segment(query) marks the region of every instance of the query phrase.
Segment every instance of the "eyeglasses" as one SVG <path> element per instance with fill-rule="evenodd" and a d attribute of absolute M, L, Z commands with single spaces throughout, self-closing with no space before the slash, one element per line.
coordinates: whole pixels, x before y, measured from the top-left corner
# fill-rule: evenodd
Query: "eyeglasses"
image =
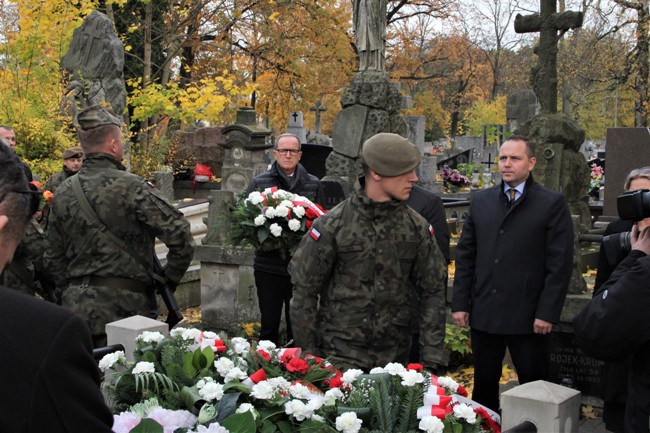
<path fill-rule="evenodd" d="M 274 149 L 274 151 L 278 152 L 278 153 L 286 155 L 289 154 L 292 156 L 294 156 L 301 152 L 301 150 L 299 149 Z"/>

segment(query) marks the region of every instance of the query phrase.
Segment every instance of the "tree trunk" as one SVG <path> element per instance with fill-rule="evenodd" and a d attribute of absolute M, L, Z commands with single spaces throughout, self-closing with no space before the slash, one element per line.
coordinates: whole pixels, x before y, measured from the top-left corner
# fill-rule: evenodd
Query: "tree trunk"
<path fill-rule="evenodd" d="M 645 2 L 637 11 L 638 20 L 637 27 L 637 40 L 636 55 L 637 71 L 634 88 L 638 95 L 637 101 L 635 105 L 635 127 L 648 127 L 648 119 L 649 99 L 650 97 L 648 85 L 649 73 L 649 50 L 650 46 L 649 29 L 648 30 L 650 16 L 648 10 L 648 4 Z"/>

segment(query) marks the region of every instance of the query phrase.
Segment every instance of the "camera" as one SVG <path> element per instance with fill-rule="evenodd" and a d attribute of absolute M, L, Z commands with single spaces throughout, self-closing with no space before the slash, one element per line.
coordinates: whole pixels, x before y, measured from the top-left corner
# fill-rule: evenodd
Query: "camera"
<path fill-rule="evenodd" d="M 637 190 L 635 191 L 626 191 L 617 198 L 617 208 L 619 216 L 622 220 L 640 221 L 650 216 L 650 190 Z M 618 264 L 631 250 L 631 232 L 621 232 L 603 237 L 603 246 L 608 262 L 612 265 Z"/>

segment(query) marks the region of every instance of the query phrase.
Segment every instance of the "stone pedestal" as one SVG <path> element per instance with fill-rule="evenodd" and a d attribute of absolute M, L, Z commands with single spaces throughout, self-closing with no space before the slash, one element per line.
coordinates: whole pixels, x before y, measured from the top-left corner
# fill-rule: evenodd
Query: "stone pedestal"
<path fill-rule="evenodd" d="M 535 381 L 516 387 L 501 394 L 502 422 L 503 431 L 514 427 L 525 421 L 530 421 L 536 426 L 538 432 L 551 433 L 578 433 L 578 427 L 580 404 L 580 392 L 572 389 L 544 381 Z"/>
<path fill-rule="evenodd" d="M 127 361 L 134 361 L 133 355 L 135 348 L 135 341 L 136 337 L 145 331 L 155 332 L 159 332 L 167 336 L 168 334 L 168 324 L 139 315 L 106 324 L 107 342 L 108 345 L 121 344 L 125 347 L 125 354 Z"/>

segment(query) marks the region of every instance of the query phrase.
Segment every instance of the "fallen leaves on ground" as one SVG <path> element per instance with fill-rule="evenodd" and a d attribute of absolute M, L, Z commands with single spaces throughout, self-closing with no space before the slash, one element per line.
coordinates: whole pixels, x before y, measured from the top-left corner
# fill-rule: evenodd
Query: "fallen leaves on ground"
<path fill-rule="evenodd" d="M 590 405 L 583 405 L 585 406 L 581 406 L 581 418 L 586 419 L 596 419 L 600 417 L 600 415 L 598 411 Z"/>

